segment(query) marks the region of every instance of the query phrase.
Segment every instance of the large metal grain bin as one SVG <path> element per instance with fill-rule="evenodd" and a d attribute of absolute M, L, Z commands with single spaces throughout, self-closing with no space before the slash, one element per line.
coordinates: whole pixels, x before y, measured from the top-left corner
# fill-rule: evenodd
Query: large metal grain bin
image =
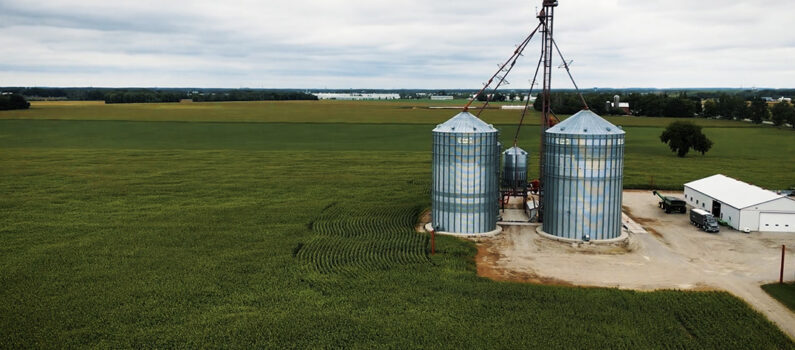
<path fill-rule="evenodd" d="M 528 155 L 526 151 L 516 146 L 515 146 L 508 149 L 502 153 L 502 168 L 501 185 L 505 188 L 515 188 L 520 189 L 526 187 L 527 179 L 527 165 Z"/>
<path fill-rule="evenodd" d="M 499 191 L 498 187 L 499 159 L 498 131 L 492 126 L 484 122 L 468 112 L 462 112 L 433 129 L 432 184 L 432 225 L 438 231 L 465 234 L 485 233 L 496 229 Z"/>
<path fill-rule="evenodd" d="M 544 205 L 543 230 L 552 235 L 573 239 L 608 239 L 620 236 L 621 230 L 621 210 L 623 175 L 623 164 L 625 132 L 589 110 L 582 110 L 549 129 L 545 133 L 544 170 Z"/>

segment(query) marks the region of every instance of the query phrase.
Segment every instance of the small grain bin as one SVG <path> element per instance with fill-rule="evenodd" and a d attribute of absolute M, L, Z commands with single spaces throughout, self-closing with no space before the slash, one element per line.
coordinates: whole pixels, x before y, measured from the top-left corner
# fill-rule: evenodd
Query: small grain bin
<path fill-rule="evenodd" d="M 621 210 L 623 175 L 623 164 L 625 132 L 589 110 L 583 110 L 545 131 L 544 171 L 543 230 L 551 235 L 572 239 L 591 239 L 598 240 L 616 238 L 621 234 Z"/>
<path fill-rule="evenodd" d="M 522 149 L 516 146 L 515 146 L 508 149 L 502 153 L 502 167 L 501 186 L 504 188 L 512 188 L 521 189 L 526 187 L 527 183 L 527 169 L 528 153 Z"/>
<path fill-rule="evenodd" d="M 462 112 L 433 129 L 432 182 L 432 226 L 438 231 L 463 234 L 487 233 L 496 229 L 499 191 L 498 186 L 500 149 L 498 143 L 499 132 L 491 125 L 487 124 L 468 112 Z"/>

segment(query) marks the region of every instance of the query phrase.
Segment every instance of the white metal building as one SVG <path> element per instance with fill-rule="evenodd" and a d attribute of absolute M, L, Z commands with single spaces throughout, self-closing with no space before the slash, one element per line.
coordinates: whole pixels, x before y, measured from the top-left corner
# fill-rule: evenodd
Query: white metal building
<path fill-rule="evenodd" d="M 795 232 L 795 200 L 789 197 L 719 174 L 684 184 L 684 194 L 686 202 L 691 206 L 709 211 L 716 217 L 725 221 L 733 228 L 743 231 Z"/>

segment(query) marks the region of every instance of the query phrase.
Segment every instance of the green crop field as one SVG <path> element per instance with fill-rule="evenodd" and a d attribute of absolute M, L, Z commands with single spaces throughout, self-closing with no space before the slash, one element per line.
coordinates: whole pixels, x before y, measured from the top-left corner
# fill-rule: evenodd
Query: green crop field
<path fill-rule="evenodd" d="M 63 115 L 37 104 L 30 111 L 0 112 L 0 304 L 0 348 L 53 347 L 154 348 L 176 347 L 527 348 L 795 348 L 793 341 L 742 301 L 724 292 L 643 292 L 496 282 L 475 275 L 473 243 L 447 237 L 437 237 L 437 255 L 428 256 L 428 236 L 412 231 L 419 213 L 429 206 L 430 128 L 438 121 L 416 122 L 426 115 L 409 108 L 386 108 L 393 117 L 367 116 L 392 102 L 346 103 L 347 108 L 324 102 L 311 118 L 277 122 L 253 103 L 226 110 L 226 104 L 207 104 L 212 113 L 162 112 L 173 105 L 79 105 L 96 109 L 85 117 L 68 106 Z M 680 184 L 686 177 L 714 174 L 707 164 L 726 174 L 777 187 L 791 186 L 792 160 L 766 164 L 793 151 L 792 131 L 722 121 L 705 130 L 717 143 L 711 153 L 678 159 L 655 139 L 662 127 L 643 118 L 634 118 L 648 125 L 627 126 L 627 184 L 647 185 L 651 173 L 660 184 Z M 538 141 L 538 126 L 524 129 L 521 145 L 531 151 Z M 422 110 L 431 118 L 447 118 L 454 112 Z M 513 127 L 497 123 L 506 142 L 512 138 Z M 252 111 L 245 117 L 234 109 L 244 107 Z M 362 119 L 349 121 L 343 113 Z"/>
<path fill-rule="evenodd" d="M 428 109 L 432 106 L 446 107 L 463 106 L 466 102 L 461 100 L 449 101 L 410 100 L 405 101 L 280 101 L 180 103 L 134 104 L 106 104 L 96 101 L 54 102 L 33 102 L 30 110 L 3 111 L 0 115 L 0 119 L 49 119 L 167 121 L 259 122 L 306 123 L 368 123 L 437 124 L 445 121 L 459 111 L 452 109 Z M 490 109 L 483 112 L 482 116 L 488 123 L 511 125 L 517 125 L 521 111 Z M 677 119 L 668 118 L 607 117 L 613 124 L 625 126 L 663 126 Z M 748 123 L 720 120 L 694 119 L 700 125 L 715 127 L 753 127 Z M 540 121 L 539 113 L 532 111 L 526 119 L 527 124 L 538 125 Z M 498 106 L 507 103 L 493 103 L 491 105 Z M 479 105 L 477 101 L 472 110 Z"/>
<path fill-rule="evenodd" d="M 772 283 L 763 285 L 762 284 L 762 289 L 770 295 L 779 301 L 795 313 L 795 283 L 786 283 L 782 284 L 776 283 Z"/>

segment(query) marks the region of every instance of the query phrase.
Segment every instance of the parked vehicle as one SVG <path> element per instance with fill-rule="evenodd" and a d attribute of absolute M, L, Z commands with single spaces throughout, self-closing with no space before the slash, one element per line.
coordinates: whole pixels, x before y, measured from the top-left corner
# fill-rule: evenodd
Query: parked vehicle
<path fill-rule="evenodd" d="M 712 232 L 714 233 L 719 232 L 719 226 L 717 221 L 715 217 L 710 213 L 702 209 L 694 208 L 690 210 L 690 222 L 701 229 L 706 232 Z"/>
<path fill-rule="evenodd" d="M 657 195 L 662 199 L 659 203 L 659 207 L 665 210 L 666 213 L 673 213 L 671 212 L 680 213 L 686 213 L 686 202 L 680 198 L 668 196 L 662 196 L 658 191 L 653 191 L 653 194 Z"/>

